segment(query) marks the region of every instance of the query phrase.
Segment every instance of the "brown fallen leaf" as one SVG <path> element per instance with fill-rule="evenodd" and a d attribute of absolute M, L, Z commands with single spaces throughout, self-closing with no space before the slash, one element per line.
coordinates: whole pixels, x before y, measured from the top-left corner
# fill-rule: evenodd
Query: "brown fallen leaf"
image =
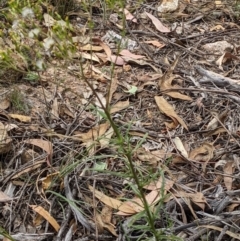
<path fill-rule="evenodd" d="M 111 114 L 118 112 L 129 107 L 129 100 L 125 101 L 120 101 L 115 104 L 116 105 L 111 106 L 110 111 Z"/>
<path fill-rule="evenodd" d="M 95 195 L 95 197 L 99 199 L 100 201 L 113 208 L 121 211 L 127 214 L 128 215 L 134 214 L 135 212 L 130 206 L 116 199 L 109 197 L 101 192 L 95 189 L 91 186 L 89 186 L 90 191 Z"/>
<path fill-rule="evenodd" d="M 0 154 L 6 153 L 7 152 L 11 150 L 11 146 L 12 140 L 8 135 L 7 130 L 3 123 L 1 121 L 0 124 Z"/>
<path fill-rule="evenodd" d="M 193 193 L 187 193 L 183 191 L 177 191 L 179 192 L 175 193 L 175 196 L 183 198 L 188 198 L 197 205 L 198 205 L 203 211 L 207 203 L 207 201 L 203 194 L 204 193 L 199 192 Z"/>
<path fill-rule="evenodd" d="M 202 146 L 199 147 L 195 149 L 190 152 L 189 157 L 192 161 L 201 162 L 202 162 L 202 167 L 204 173 L 206 169 L 206 167 L 208 163 L 213 157 L 214 150 L 214 146 L 210 143 L 203 143 Z"/>
<path fill-rule="evenodd" d="M 205 133 L 203 133 L 203 136 L 206 137 L 214 135 L 218 135 L 218 134 L 227 132 L 227 130 L 222 127 L 219 127 L 219 128 L 212 130 L 209 131 Z"/>
<path fill-rule="evenodd" d="M 219 231 L 221 233 L 223 230 L 223 228 L 211 225 L 200 225 L 197 227 L 201 227 L 205 228 Z M 228 231 L 225 231 L 225 234 L 235 239 L 240 240 L 240 234 L 236 233 L 234 233 L 230 231 L 226 230 Z"/>
<path fill-rule="evenodd" d="M 51 112 L 53 119 L 59 119 L 59 112 L 58 101 L 56 97 L 53 101 L 52 106 Z"/>
<path fill-rule="evenodd" d="M 109 231 L 115 236 L 119 236 L 116 234 L 115 227 L 111 222 L 112 216 L 112 208 L 106 205 L 107 206 L 104 206 L 100 214 L 99 214 L 101 218 L 103 228 L 105 228 Z"/>
<path fill-rule="evenodd" d="M 219 123 L 224 123 L 226 119 L 228 116 L 229 110 L 226 110 L 220 114 L 214 113 L 211 114 L 214 116 L 213 118 L 208 124 L 206 129 L 209 130 L 215 130 L 218 126 L 222 127 L 223 126 Z"/>
<path fill-rule="evenodd" d="M 211 32 L 217 30 L 215 31 L 222 30 L 222 31 L 226 29 L 221 25 L 217 25 L 215 26 L 214 26 L 211 28 L 210 29 Z"/>
<path fill-rule="evenodd" d="M 50 141 L 39 139 L 30 139 L 25 141 L 24 142 L 24 143 L 31 144 L 35 146 L 37 146 L 44 150 L 49 156 L 51 158 L 53 151 L 52 143 Z"/>
<path fill-rule="evenodd" d="M 125 49 L 120 51 L 120 55 L 125 56 L 123 57 L 128 57 L 134 59 L 141 59 L 145 57 L 146 56 L 141 55 L 137 55 L 132 53 L 128 50 Z"/>
<path fill-rule="evenodd" d="M 107 58 L 110 58 L 112 54 L 112 52 L 109 46 L 103 42 L 99 39 L 95 39 L 94 41 L 97 41 L 99 44 L 104 50 L 107 56 Z"/>
<path fill-rule="evenodd" d="M 234 161 L 227 161 L 225 165 L 224 166 L 223 170 L 225 175 L 224 176 L 224 182 L 226 187 L 228 191 L 231 190 L 232 190 L 233 175 L 232 174 L 234 173 L 235 167 Z"/>
<path fill-rule="evenodd" d="M 10 104 L 11 104 L 9 100 L 7 98 L 0 101 L 0 109 L 5 110 L 8 108 L 9 108 Z"/>
<path fill-rule="evenodd" d="M 183 156 L 186 158 L 188 158 L 188 153 L 185 148 L 180 138 L 178 137 L 177 137 L 173 139 L 173 141 L 175 145 L 178 150 L 182 155 Z"/>
<path fill-rule="evenodd" d="M 172 89 L 174 86 L 174 88 L 178 88 L 178 86 L 177 85 L 173 86 L 172 83 L 172 82 L 177 76 L 178 75 L 174 75 L 173 72 L 178 62 L 178 57 L 169 68 L 167 72 L 163 74 L 163 75 L 159 80 L 159 87 L 161 91 Z M 171 97 L 183 100 L 192 101 L 192 98 L 186 95 L 184 95 L 176 91 L 169 91 L 164 94 L 171 96 Z"/>
<path fill-rule="evenodd" d="M 128 20 L 129 20 L 135 23 L 137 23 L 137 19 L 125 8 L 124 9 L 124 13 L 127 21 Z"/>
<path fill-rule="evenodd" d="M 153 190 L 145 196 L 145 198 L 149 206 L 152 206 L 156 204 L 166 193 L 169 189 L 173 186 L 174 182 L 170 180 L 160 177 L 158 181 L 150 183 L 150 184 L 145 187 L 145 189 Z M 144 206 L 141 198 L 134 198 L 131 200 L 127 200 L 129 201 L 124 202 L 124 204 L 130 206 L 136 213 L 140 212 L 144 210 Z M 119 214 L 123 214 L 120 212 L 116 213 Z"/>
<path fill-rule="evenodd" d="M 227 212 L 231 212 L 235 210 L 235 208 L 237 208 L 240 204 L 240 203 L 234 203 L 230 204 L 227 208 Z M 239 198 L 237 198 L 238 200 L 239 202 Z"/>
<path fill-rule="evenodd" d="M 150 40 L 148 41 L 144 41 L 144 43 L 151 44 L 156 47 L 161 48 L 162 48 L 166 45 L 165 44 L 160 42 L 156 40 Z"/>
<path fill-rule="evenodd" d="M 104 123 L 94 127 L 86 133 L 80 133 L 73 135 L 73 138 L 77 138 L 83 142 L 86 143 L 90 141 L 95 141 L 100 137 L 107 131 L 110 126 L 108 122 Z"/>
<path fill-rule="evenodd" d="M 174 122 L 176 122 L 177 119 L 177 122 L 181 124 L 187 131 L 188 129 L 185 123 L 177 114 L 174 110 L 172 106 L 162 97 L 158 96 L 155 96 L 155 100 L 157 104 L 157 105 L 161 112 L 170 117 L 173 121 Z"/>
<path fill-rule="evenodd" d="M 73 54 L 73 58 L 79 58 L 77 59 L 81 58 L 90 60 L 100 63 L 100 61 L 96 54 L 94 53 L 89 54 L 91 53 L 89 53 L 81 52 L 77 52 Z"/>
<path fill-rule="evenodd" d="M 137 158 L 141 161 L 143 162 L 147 162 L 153 166 L 157 166 L 161 161 L 167 159 L 165 158 L 171 157 L 171 155 L 170 153 L 166 153 L 166 151 L 162 150 L 148 151 L 147 151 L 143 148 L 139 148 L 136 152 Z"/>
<path fill-rule="evenodd" d="M 111 102 L 112 98 L 112 97 L 116 90 L 117 90 L 118 84 L 117 78 L 112 78 L 111 82 L 110 83 L 110 87 L 108 93 L 107 104 L 109 105 L 107 105 L 108 107 Z"/>
<path fill-rule="evenodd" d="M 33 150 L 33 148 L 25 148 L 22 153 L 21 156 L 21 160 L 23 164 L 25 164 L 29 162 L 34 160 L 34 159 L 39 157 L 40 155 L 39 153 Z"/>
<path fill-rule="evenodd" d="M 29 116 L 20 115 L 16 114 L 9 114 L 10 117 L 14 119 L 16 119 L 22 122 L 27 122 L 25 123 L 30 122 L 31 122 L 31 117 Z"/>
<path fill-rule="evenodd" d="M 155 66 L 142 59 L 137 60 L 135 59 L 130 58 L 125 56 L 121 57 L 123 58 L 125 62 L 130 63 L 139 64 L 137 65 L 145 66 L 149 66 L 155 71 L 158 73 L 161 73 L 161 69 L 156 68 Z"/>
<path fill-rule="evenodd" d="M 214 148 L 212 144 L 208 143 L 203 143 L 201 146 L 196 148 L 190 152 L 189 157 L 191 159 L 197 161 L 208 162 L 211 158 L 212 160 L 213 156 Z"/>
<path fill-rule="evenodd" d="M 93 65 L 91 65 L 91 70 L 98 74 L 102 75 L 104 78 L 110 81 L 115 81 L 115 79 L 110 76 L 109 76 L 105 74 L 99 69 Z"/>
<path fill-rule="evenodd" d="M 54 180 L 58 179 L 59 177 L 59 172 L 54 172 L 56 173 L 52 173 L 41 179 L 42 183 L 42 186 L 44 190 L 48 189 Z"/>
<path fill-rule="evenodd" d="M 112 56 L 108 57 L 108 60 L 112 63 L 117 65 L 121 65 L 120 66 L 125 64 L 125 62 L 123 58 L 119 56 L 115 55 L 110 55 Z"/>
<path fill-rule="evenodd" d="M 110 127 L 105 133 L 102 137 L 102 138 L 99 139 L 99 141 L 101 148 L 104 148 L 108 146 L 112 136 L 114 133 L 114 131 L 112 127 Z"/>
<path fill-rule="evenodd" d="M 146 12 L 145 12 L 148 17 L 149 17 L 156 28 L 157 30 L 163 33 L 168 33 L 171 31 L 161 23 L 161 21 L 151 14 Z"/>
<path fill-rule="evenodd" d="M 83 51 L 101 51 L 104 49 L 100 46 L 95 46 L 88 43 L 88 44 L 85 45 L 80 47 L 80 50 Z"/>
<path fill-rule="evenodd" d="M 13 200 L 14 199 L 8 196 L 8 195 L 1 191 L 0 192 L 0 203 L 3 202 L 8 202 Z"/>
<path fill-rule="evenodd" d="M 51 216 L 49 212 L 44 209 L 43 207 L 35 205 L 29 205 L 32 209 L 43 217 L 46 219 L 44 220 L 47 220 L 57 232 L 59 231 L 60 227 L 56 220 Z"/>
<path fill-rule="evenodd" d="M 151 190 L 158 190 L 164 188 L 165 191 L 167 191 L 171 189 L 174 183 L 173 181 L 165 178 L 160 177 L 157 181 L 154 181 L 145 186 L 144 185 L 144 189 Z"/>

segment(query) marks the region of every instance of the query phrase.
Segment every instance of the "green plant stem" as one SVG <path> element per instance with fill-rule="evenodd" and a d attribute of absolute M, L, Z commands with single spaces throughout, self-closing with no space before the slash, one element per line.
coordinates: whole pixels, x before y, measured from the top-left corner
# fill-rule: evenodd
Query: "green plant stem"
<path fill-rule="evenodd" d="M 154 226 L 154 222 L 150 209 L 143 190 L 142 185 L 141 185 L 135 169 L 134 166 L 131 153 L 127 150 L 125 149 L 124 144 L 123 137 L 120 132 L 118 128 L 113 121 L 109 111 L 109 106 L 104 106 L 101 100 L 98 96 L 95 90 L 91 84 L 84 75 L 82 70 L 82 76 L 89 87 L 98 100 L 110 124 L 113 129 L 116 136 L 119 142 L 118 144 L 121 146 L 124 154 L 126 156 L 129 163 L 131 172 L 138 188 L 140 197 L 142 200 L 145 211 L 146 211 L 150 226 L 154 236 L 157 241 L 158 234 Z"/>

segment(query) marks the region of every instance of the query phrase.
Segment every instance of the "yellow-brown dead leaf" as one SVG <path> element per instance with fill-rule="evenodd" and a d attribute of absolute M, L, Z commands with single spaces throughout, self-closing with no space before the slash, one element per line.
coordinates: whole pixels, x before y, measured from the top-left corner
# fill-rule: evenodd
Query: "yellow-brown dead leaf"
<path fill-rule="evenodd" d="M 129 107 L 129 100 L 125 101 L 120 101 L 114 105 L 112 107 L 111 105 L 110 112 L 112 114 L 118 112 Z"/>
<path fill-rule="evenodd" d="M 109 206 L 113 208 L 121 211 L 129 215 L 134 214 L 135 212 L 130 206 L 116 199 L 110 197 L 95 189 L 91 186 L 89 186 L 90 191 L 92 191 L 92 192 L 95 196 L 97 198 L 102 202 Z"/>
<path fill-rule="evenodd" d="M 30 205 L 31 208 L 40 215 L 48 221 L 57 232 L 59 232 L 57 231 L 61 228 L 60 227 L 56 220 L 51 216 L 49 212 L 44 209 L 43 207 L 35 205 Z"/>
<path fill-rule="evenodd" d="M 224 176 L 224 182 L 226 187 L 228 191 L 232 189 L 233 175 L 232 177 L 235 167 L 234 161 L 227 161 L 223 169 L 224 170 L 224 174 L 227 174 L 225 175 Z"/>
<path fill-rule="evenodd" d="M 81 139 L 84 143 L 87 143 L 91 141 L 95 141 L 103 135 L 104 135 L 107 130 L 109 127 L 110 126 L 108 122 L 104 123 L 94 127 L 86 133 L 80 133 L 73 136 L 73 137 Z"/>
<path fill-rule="evenodd" d="M 9 114 L 10 117 L 14 119 L 16 119 L 22 122 L 27 122 L 25 123 L 31 122 L 31 117 L 29 116 L 20 115 L 16 114 Z"/>
<path fill-rule="evenodd" d="M 177 119 L 178 123 L 180 123 L 187 131 L 188 129 L 185 123 L 177 114 L 174 110 L 172 106 L 162 97 L 158 96 L 155 96 L 155 100 L 160 111 L 171 118 L 173 121 L 174 123 Z"/>
<path fill-rule="evenodd" d="M 46 152 L 51 158 L 52 152 L 53 154 L 53 150 L 52 143 L 50 141 L 39 139 L 30 139 L 23 142 L 29 144 L 30 144 L 38 147 L 45 151 L 46 151 Z"/>

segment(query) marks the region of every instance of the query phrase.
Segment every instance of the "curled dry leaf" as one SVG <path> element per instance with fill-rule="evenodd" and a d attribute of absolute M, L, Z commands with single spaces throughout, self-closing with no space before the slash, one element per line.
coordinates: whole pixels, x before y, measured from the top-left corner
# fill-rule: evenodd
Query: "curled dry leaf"
<path fill-rule="evenodd" d="M 190 152 L 189 156 L 191 160 L 198 162 L 202 162 L 202 167 L 204 173 L 206 169 L 206 167 L 208 163 L 213 157 L 214 152 L 214 148 L 212 144 L 208 143 L 203 143 L 202 146 L 199 147 Z"/>
<path fill-rule="evenodd" d="M 52 184 L 53 181 L 58 179 L 59 177 L 59 172 L 54 172 L 56 173 L 52 173 L 41 179 L 42 183 L 42 186 L 44 190 L 48 189 Z"/>
<path fill-rule="evenodd" d="M 40 139 L 31 139 L 24 141 L 25 143 L 30 144 L 31 144 L 40 148 L 46 152 L 50 158 L 51 158 L 53 151 L 52 143 L 49 141 L 44 140 Z"/>
<path fill-rule="evenodd" d="M 211 130 L 203 134 L 203 136 L 208 137 L 208 136 L 217 135 L 221 133 L 224 133 L 228 131 L 226 129 L 222 127 L 218 127 L 217 129 Z"/>
<path fill-rule="evenodd" d="M 111 83 L 110 81 L 110 85 L 107 103 L 110 104 L 112 100 L 112 97 L 116 90 L 117 90 L 118 84 L 117 78 L 112 78 Z"/>
<path fill-rule="evenodd" d="M 78 54 L 75 56 L 80 57 L 84 59 L 87 59 L 95 61 L 99 63 L 100 63 L 100 61 L 96 54 L 94 53 L 88 54 L 90 53 L 83 53 L 83 52 Z"/>
<path fill-rule="evenodd" d="M 74 137 L 76 137 L 82 140 L 82 142 L 86 143 L 91 142 L 96 140 L 105 134 L 105 133 L 108 129 L 110 125 L 108 124 L 110 123 L 104 123 L 94 127 L 86 133 L 80 133 L 73 136 Z"/>
<path fill-rule="evenodd" d="M 112 52 L 109 46 L 100 40 L 98 40 L 98 41 L 100 45 L 104 50 L 108 58 L 110 58 L 110 57 L 112 54 Z"/>
<path fill-rule="evenodd" d="M 120 54 L 121 55 L 124 57 L 128 57 L 134 59 L 141 59 L 145 57 L 146 56 L 141 55 L 137 55 L 132 53 L 128 50 L 125 49 L 121 51 Z"/>
<path fill-rule="evenodd" d="M 177 88 L 178 87 L 177 85 L 173 86 L 172 83 L 172 82 L 177 76 L 173 74 L 173 70 L 174 70 L 178 62 L 178 57 L 169 68 L 167 72 L 163 74 L 163 75 L 159 80 L 159 86 L 160 90 L 168 90 L 173 88 Z M 188 96 L 182 94 L 176 91 L 169 91 L 165 93 L 165 94 L 170 96 L 174 98 L 190 101 L 192 101 L 192 98 Z"/>
<path fill-rule="evenodd" d="M 101 212 L 101 214 L 99 214 L 101 221 L 102 227 L 105 228 L 109 231 L 115 236 L 119 236 L 116 234 L 115 227 L 111 222 L 112 216 L 112 208 L 106 205 L 107 206 L 104 206 Z"/>
<path fill-rule="evenodd" d="M 173 139 L 174 142 L 176 147 L 181 154 L 186 158 L 188 158 L 188 153 L 185 148 L 180 138 L 178 137 L 177 137 Z"/>
<path fill-rule="evenodd" d="M 24 149 L 24 150 L 21 155 L 21 160 L 23 164 L 24 164 L 28 162 L 32 161 L 36 158 L 40 156 L 40 154 L 36 152 L 32 149 L 27 149 L 28 148 Z"/>
<path fill-rule="evenodd" d="M 212 225 L 199 225 L 199 227 L 201 227 L 205 228 L 219 231 L 221 233 L 223 230 L 223 228 Z M 228 231 L 224 231 L 225 234 L 235 239 L 240 240 L 240 235 L 238 233 L 234 233 L 230 231 L 226 230 Z M 230 238 L 229 240 L 231 240 Z"/>
<path fill-rule="evenodd" d="M 169 191 L 172 187 L 174 183 L 172 180 L 167 179 L 163 177 L 161 177 L 156 181 L 154 181 L 149 184 L 145 186 L 144 185 L 144 189 L 151 190 L 158 190 L 163 188 L 165 191 Z"/>
<path fill-rule="evenodd" d="M 156 47 L 161 48 L 162 48 L 166 45 L 165 44 L 160 42 L 156 40 L 150 40 L 148 41 L 144 41 L 144 43 L 151 44 Z"/>
<path fill-rule="evenodd" d="M 150 183 L 149 185 L 144 188 L 148 189 L 153 190 L 145 196 L 145 198 L 149 206 L 155 205 L 166 193 L 169 189 L 173 186 L 174 182 L 163 177 L 160 177 L 158 181 Z M 133 209 L 134 209 L 136 213 L 140 212 L 144 210 L 144 206 L 141 198 L 134 198 L 133 199 L 125 202 L 123 203 L 128 205 Z M 116 213 L 119 214 L 121 213 Z"/>
<path fill-rule="evenodd" d="M 58 101 L 56 97 L 53 101 L 51 112 L 53 118 L 55 119 L 59 119 L 59 115 L 58 110 L 59 110 Z"/>
<path fill-rule="evenodd" d="M 235 165 L 234 161 L 227 161 L 225 165 L 224 166 L 223 170 L 225 175 L 224 176 L 224 182 L 226 187 L 228 191 L 232 189 L 233 175 L 235 169 Z"/>
<path fill-rule="evenodd" d="M 204 210 L 205 206 L 207 203 L 207 201 L 203 194 L 204 193 L 199 192 L 193 193 L 187 193 L 183 191 L 177 191 L 179 192 L 175 193 L 175 196 L 183 198 L 190 198 L 190 200 L 200 207 L 200 208 Z"/>
<path fill-rule="evenodd" d="M 112 114 L 118 112 L 129 107 L 129 100 L 125 101 L 120 101 L 114 105 L 112 107 L 111 105 L 110 112 Z"/>
<path fill-rule="evenodd" d="M 156 28 L 157 30 L 163 33 L 168 33 L 170 32 L 169 28 L 165 27 L 161 22 L 161 21 L 151 14 L 146 12 L 145 12 L 148 17 L 149 17 Z"/>
<path fill-rule="evenodd" d="M 127 205 L 120 201 L 116 199 L 109 197 L 101 192 L 95 189 L 91 186 L 89 186 L 90 191 L 93 193 L 94 196 L 107 205 L 113 208 L 121 211 L 129 215 L 133 214 L 136 212 L 128 205 Z"/>
<path fill-rule="evenodd" d="M 226 29 L 221 25 L 217 25 L 215 26 L 214 26 L 211 28 L 210 29 L 211 32 L 217 30 L 215 31 L 222 30 L 222 31 Z M 215 2 L 217 2 L 216 0 Z"/>
<path fill-rule="evenodd" d="M 171 153 L 166 153 L 166 151 L 162 150 L 148 151 L 143 148 L 139 148 L 136 152 L 137 156 L 138 159 L 143 162 L 147 162 L 151 165 L 156 167 L 161 161 L 166 159 L 167 158 L 171 157 Z"/>
<path fill-rule="evenodd" d="M 161 112 L 170 117 L 173 121 L 173 122 L 177 122 L 176 121 L 182 125 L 187 131 L 188 129 L 185 123 L 177 114 L 174 110 L 172 106 L 162 97 L 158 96 L 155 96 L 155 100 L 157 104 L 157 105 Z"/>
<path fill-rule="evenodd" d="M 9 100 L 7 98 L 0 101 L 0 109 L 5 110 L 8 108 L 9 108 L 10 104 L 11 104 Z"/>
<path fill-rule="evenodd" d="M 129 20 L 135 23 L 137 23 L 137 20 L 125 7 L 124 11 L 125 17 L 126 15 L 126 20 Z"/>
<path fill-rule="evenodd" d="M 218 126 L 223 127 L 219 124 L 221 123 L 219 122 L 224 123 L 228 115 L 229 111 L 227 110 L 226 110 L 220 114 L 214 113 L 211 114 L 214 116 L 212 120 L 208 123 L 207 128 L 207 130 L 215 130 Z"/>
<path fill-rule="evenodd" d="M 93 52 L 98 51 L 96 52 L 101 51 L 104 49 L 100 46 L 95 46 L 88 43 L 88 44 L 85 45 L 81 47 L 80 48 L 81 51 L 95 51 Z"/>
<path fill-rule="evenodd" d="M 12 139 L 8 136 L 6 127 L 4 125 L 1 121 L 0 124 L 0 154 L 6 153 L 6 152 L 10 151 L 11 147 Z"/>
<path fill-rule="evenodd" d="M 138 59 L 138 60 L 130 58 L 125 56 L 124 59 L 127 63 L 132 63 L 143 66 L 149 66 L 155 71 L 158 73 L 161 73 L 161 69 L 156 68 L 155 66 L 142 59 Z"/>
<path fill-rule="evenodd" d="M 16 114 L 9 114 L 10 117 L 14 119 L 16 119 L 22 122 L 27 122 L 25 123 L 31 122 L 31 117 L 29 116 L 20 115 Z"/>
<path fill-rule="evenodd" d="M 3 202 L 8 202 L 14 200 L 3 192 L 1 191 L 0 191 L 0 203 Z"/>
<path fill-rule="evenodd" d="M 114 133 L 114 131 L 112 127 L 110 127 L 102 137 L 99 141 L 101 148 L 104 148 L 108 146 L 112 136 Z"/>
<path fill-rule="evenodd" d="M 211 159 L 213 158 L 213 156 L 214 148 L 212 144 L 208 143 L 203 143 L 201 147 L 196 148 L 190 152 L 189 157 L 191 159 L 198 162 L 198 161 L 207 162 Z"/>
<path fill-rule="evenodd" d="M 57 232 L 59 231 L 60 227 L 56 220 L 51 216 L 49 212 L 44 209 L 43 207 L 35 205 L 30 205 L 31 208 L 36 212 L 46 219 L 52 226 L 56 231 Z"/>
<path fill-rule="evenodd" d="M 125 62 L 123 58 L 119 56 L 113 55 L 112 55 L 107 59 L 114 64 L 119 65 L 120 65 L 120 66 L 125 64 Z"/>
<path fill-rule="evenodd" d="M 206 129 L 208 130 L 212 130 L 217 128 L 218 126 L 218 119 L 214 117 L 208 124 Z"/>

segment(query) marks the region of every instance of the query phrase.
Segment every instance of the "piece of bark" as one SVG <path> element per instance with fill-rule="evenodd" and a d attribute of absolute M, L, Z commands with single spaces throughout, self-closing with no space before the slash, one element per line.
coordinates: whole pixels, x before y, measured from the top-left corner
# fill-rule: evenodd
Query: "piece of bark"
<path fill-rule="evenodd" d="M 221 75 L 211 71 L 205 69 L 198 65 L 196 65 L 195 68 L 198 73 L 203 76 L 208 78 L 209 79 L 200 80 L 199 82 L 201 83 L 212 82 L 216 85 L 220 87 L 224 87 L 229 86 L 240 89 L 240 80 L 235 80 L 228 77 L 225 77 Z"/>

